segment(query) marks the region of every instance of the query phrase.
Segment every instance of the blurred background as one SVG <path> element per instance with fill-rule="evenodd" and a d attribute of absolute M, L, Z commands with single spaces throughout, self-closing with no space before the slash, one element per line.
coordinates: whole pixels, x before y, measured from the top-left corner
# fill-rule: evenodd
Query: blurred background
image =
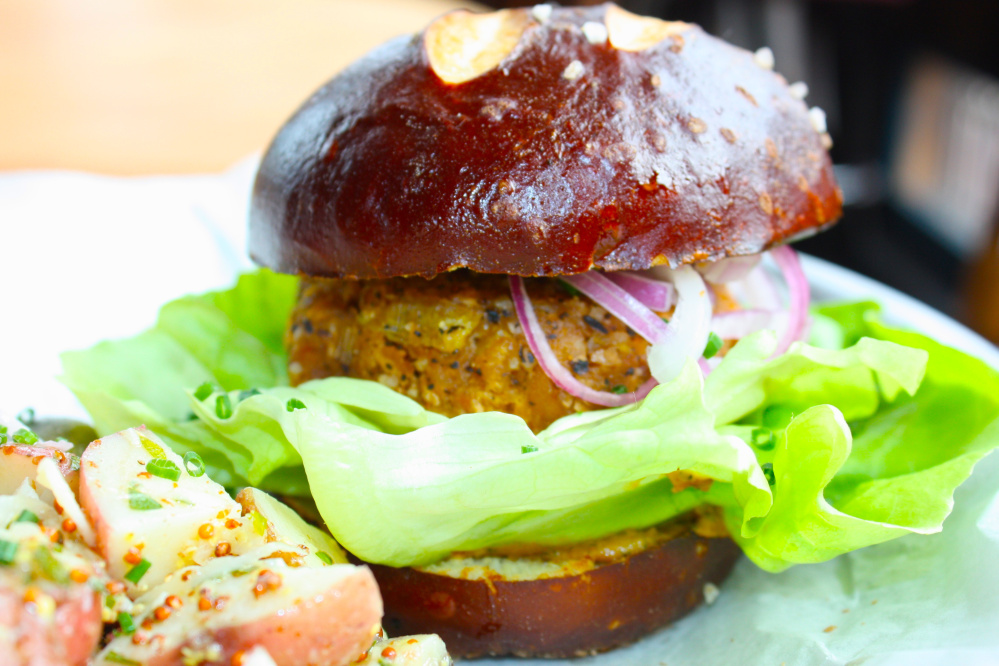
<path fill-rule="evenodd" d="M 846 213 L 840 225 L 799 247 L 909 293 L 999 340 L 999 1 L 978 0 L 623 0 L 620 4 L 634 12 L 699 23 L 709 31 L 750 50 L 769 45 L 776 57 L 776 69 L 792 81 L 808 82 L 808 103 L 824 108 L 835 144 L 832 152 L 846 200 Z M 396 35 L 414 31 L 438 15 L 459 6 L 483 6 L 457 0 L 0 0 L 0 170 L 68 169 L 118 175 L 216 172 L 262 150 L 283 120 L 323 81 L 368 49 Z M 492 7 L 531 4 L 493 0 Z"/>

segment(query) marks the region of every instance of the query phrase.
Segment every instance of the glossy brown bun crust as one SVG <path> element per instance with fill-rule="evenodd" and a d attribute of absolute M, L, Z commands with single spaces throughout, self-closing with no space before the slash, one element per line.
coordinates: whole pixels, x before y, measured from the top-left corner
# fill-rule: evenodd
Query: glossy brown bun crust
<path fill-rule="evenodd" d="M 431 64 L 428 33 L 392 41 L 362 58 L 318 90 L 280 131 L 263 160 L 253 194 L 249 246 L 254 260 L 278 271 L 324 276 L 368 278 L 435 274 L 463 266 L 479 272 L 536 276 L 579 273 L 590 269 L 637 269 L 752 253 L 835 221 L 842 205 L 822 136 L 812 127 L 805 104 L 792 96 L 784 79 L 754 62 L 753 54 L 704 33 L 698 26 L 638 18 L 610 4 L 586 8 L 557 8 L 542 22 L 526 9 L 501 12 L 508 30 L 522 31 L 498 65 L 460 83 L 446 83 Z M 583 24 L 611 25 L 610 16 L 666 25 L 668 37 L 637 51 L 616 47 L 629 37 L 612 33 L 610 40 L 591 44 Z M 460 22 L 470 15 L 458 13 L 437 20 Z"/>
<path fill-rule="evenodd" d="M 382 622 L 389 635 L 438 633 L 453 656 L 470 658 L 488 655 L 513 655 L 527 657 L 571 657 L 601 652 L 630 643 L 686 615 L 703 601 L 705 583 L 720 584 L 727 576 L 742 551 L 728 538 L 701 538 L 691 534 L 667 541 L 616 563 L 575 576 L 510 582 L 499 580 L 470 580 L 433 574 L 409 568 L 399 569 L 377 565 L 370 566 L 380 587 L 386 611 Z"/>

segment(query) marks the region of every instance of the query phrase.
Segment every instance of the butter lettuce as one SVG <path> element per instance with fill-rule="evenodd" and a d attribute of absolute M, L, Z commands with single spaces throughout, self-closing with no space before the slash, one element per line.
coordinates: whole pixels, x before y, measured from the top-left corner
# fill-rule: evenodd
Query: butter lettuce
<path fill-rule="evenodd" d="M 737 343 L 706 380 L 693 362 L 670 384 L 658 386 L 638 405 L 569 416 L 535 436 L 518 417 L 494 412 L 447 419 L 374 382 L 335 377 L 288 388 L 281 340 L 296 288 L 295 279 L 262 271 L 245 277 L 230 291 L 184 298 L 164 306 L 156 327 L 137 337 L 63 355 L 64 378 L 104 432 L 146 423 L 180 451 L 197 450 L 227 485 L 253 484 L 281 494 L 311 494 L 333 534 L 346 548 L 363 559 L 399 566 L 431 562 L 449 552 L 514 542 L 563 543 L 651 525 L 707 503 L 721 507 L 730 532 L 753 562 L 772 572 L 803 562 L 815 562 L 905 534 L 939 531 L 952 506 L 953 493 L 979 459 L 999 443 L 999 375 L 983 363 L 919 335 L 890 329 L 877 320 L 876 306 L 866 303 L 826 307 L 816 312 L 819 347 L 796 343 L 787 354 L 771 359 L 777 342 L 765 331 Z M 773 405 L 796 414 L 767 451 L 751 444 L 764 409 Z M 708 489 L 674 488 L 667 474 L 686 469 L 714 480 Z M 224 391 L 235 408 L 223 419 L 214 406 Z M 194 390 L 207 380 L 218 390 L 201 401 Z"/>

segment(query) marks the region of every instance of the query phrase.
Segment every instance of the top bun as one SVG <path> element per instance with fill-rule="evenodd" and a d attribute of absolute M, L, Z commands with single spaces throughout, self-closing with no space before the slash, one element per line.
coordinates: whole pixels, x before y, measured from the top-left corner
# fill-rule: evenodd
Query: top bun
<path fill-rule="evenodd" d="M 441 17 L 418 36 L 393 40 L 362 58 L 318 90 L 278 133 L 264 158 L 253 190 L 249 248 L 255 261 L 279 271 L 332 277 L 371 278 L 435 274 L 458 268 L 530 276 L 573 274 L 593 269 L 640 269 L 756 253 L 834 222 L 842 208 L 825 145 L 829 142 L 783 79 L 752 54 L 705 33 L 695 25 L 639 17 L 607 4 L 588 8 L 535 7 L 476 15 L 462 10 Z"/>

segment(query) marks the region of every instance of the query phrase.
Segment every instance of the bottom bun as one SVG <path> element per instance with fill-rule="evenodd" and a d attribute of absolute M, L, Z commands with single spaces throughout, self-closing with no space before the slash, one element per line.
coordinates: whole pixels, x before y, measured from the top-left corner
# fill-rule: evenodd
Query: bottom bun
<path fill-rule="evenodd" d="M 571 657 L 596 653 L 625 645 L 686 615 L 704 600 L 706 584 L 717 585 L 727 577 L 741 551 L 729 538 L 705 538 L 685 529 L 679 534 L 672 528 L 667 540 L 646 541 L 639 553 L 633 553 L 617 544 L 597 546 L 603 554 L 613 549 L 625 554 L 606 564 L 594 564 L 577 574 L 580 559 L 577 551 L 572 562 L 559 562 L 565 575 L 548 571 L 532 574 L 523 562 L 534 558 L 517 555 L 509 572 L 502 576 L 496 570 L 508 571 L 506 566 L 496 566 L 496 558 L 453 558 L 433 570 L 370 566 L 380 586 L 385 606 L 383 625 L 390 635 L 438 633 L 454 657 L 469 657 L 511 655 L 526 657 Z"/>

